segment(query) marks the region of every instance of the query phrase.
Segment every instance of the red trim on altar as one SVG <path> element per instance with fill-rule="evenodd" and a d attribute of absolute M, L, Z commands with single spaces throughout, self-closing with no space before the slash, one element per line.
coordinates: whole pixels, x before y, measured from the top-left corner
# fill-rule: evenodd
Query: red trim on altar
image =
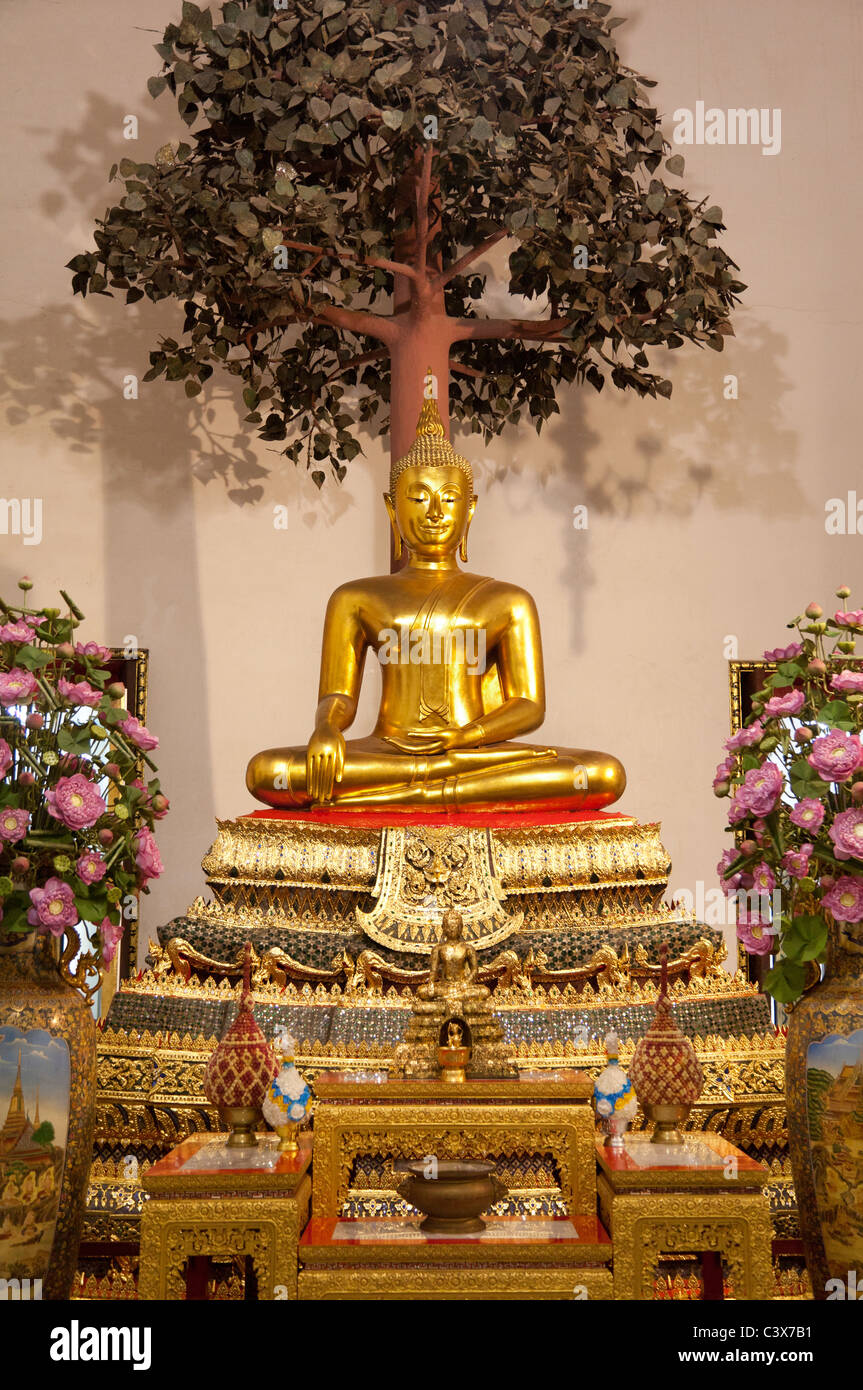
<path fill-rule="evenodd" d="M 301 808 L 263 809 L 243 814 L 239 819 L 255 819 L 303 821 L 313 824 L 350 825 L 378 829 L 396 825 L 421 825 L 428 826 L 459 825 L 501 829 L 523 826 L 532 827 L 603 821 L 609 822 L 633 819 L 620 813 L 563 809 L 553 811 L 531 810 L 527 808 L 503 812 L 493 809 L 454 812 L 440 811 L 421 811 L 414 808 L 394 808 L 385 811 L 326 808 L 307 809 Z"/>

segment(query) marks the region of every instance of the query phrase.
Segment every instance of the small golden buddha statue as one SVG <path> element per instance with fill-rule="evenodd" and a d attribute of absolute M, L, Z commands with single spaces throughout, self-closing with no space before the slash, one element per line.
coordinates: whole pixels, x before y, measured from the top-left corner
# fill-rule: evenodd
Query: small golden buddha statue
<path fill-rule="evenodd" d="M 500 1024 L 495 1016 L 490 989 L 477 981 L 478 963 L 475 948 L 463 939 L 463 916 L 457 909 L 449 908 L 442 915 L 442 937 L 431 951 L 428 981 L 417 989 L 409 1023 L 403 1039 L 395 1049 L 392 1066 L 394 1075 L 429 1079 L 439 1075 L 443 1053 L 449 1048 L 465 1048 L 470 1059 L 470 1076 L 515 1076 L 515 1067 Z M 463 1060 L 443 1080 L 464 1080 Z"/>
<path fill-rule="evenodd" d="M 484 1003 L 490 997 L 490 990 L 484 985 L 476 983 L 478 967 L 477 955 L 474 947 L 463 939 L 463 917 L 457 910 L 450 908 L 441 915 L 442 938 L 433 948 L 430 956 L 429 981 L 417 988 L 417 998 L 424 1000 L 443 999 L 450 1007 L 451 1011 L 458 1011 L 459 1003 L 466 1001 L 476 1004 Z"/>
<path fill-rule="evenodd" d="M 519 740 L 541 725 L 546 708 L 539 622 L 532 597 L 518 586 L 461 570 L 457 559 L 467 562 L 467 536 L 476 505 L 471 466 L 446 440 L 434 400 L 425 400 L 412 449 L 391 467 L 389 493 L 384 498 L 393 530 L 397 557 L 406 554 L 406 565 L 398 572 L 345 583 L 329 599 L 323 634 L 319 696 L 314 731 L 307 747 L 274 748 L 254 755 L 247 769 L 247 787 L 257 799 L 275 808 L 401 806 L 434 809 L 480 807 L 514 810 L 539 806 L 599 809 L 617 801 L 625 786 L 625 771 L 616 757 L 598 752 L 537 746 Z M 355 717 L 366 656 L 372 652 L 382 664 L 382 692 L 377 725 L 368 738 L 344 739 Z"/>

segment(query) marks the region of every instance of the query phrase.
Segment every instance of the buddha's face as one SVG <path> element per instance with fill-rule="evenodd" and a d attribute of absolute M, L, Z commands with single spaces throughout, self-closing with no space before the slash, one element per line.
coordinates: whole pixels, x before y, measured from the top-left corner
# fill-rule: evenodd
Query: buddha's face
<path fill-rule="evenodd" d="M 394 498 L 387 497 L 388 510 L 405 546 L 416 556 L 429 559 L 439 559 L 454 553 L 465 535 L 474 511 L 476 501 L 465 473 L 456 466 L 415 465 L 404 470 L 397 479 Z"/>

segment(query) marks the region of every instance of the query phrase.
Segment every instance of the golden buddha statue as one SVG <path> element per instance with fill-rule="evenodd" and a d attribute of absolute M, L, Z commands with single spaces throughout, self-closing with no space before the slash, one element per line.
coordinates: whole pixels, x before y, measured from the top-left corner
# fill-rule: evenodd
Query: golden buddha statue
<path fill-rule="evenodd" d="M 247 787 L 257 799 L 274 808 L 325 806 L 363 808 L 377 805 L 447 809 L 489 807 L 512 810 L 541 806 L 596 810 L 617 801 L 625 786 L 625 770 L 615 757 L 594 751 L 550 748 L 517 741 L 541 725 L 546 708 L 539 622 L 532 597 L 518 586 L 461 570 L 457 559 L 467 562 L 467 536 L 476 505 L 471 466 L 446 440 L 434 399 L 423 405 L 413 446 L 391 469 L 389 494 L 384 495 L 399 559 L 404 551 L 407 563 L 398 572 L 345 583 L 330 597 L 325 620 L 315 729 L 307 747 L 274 748 L 254 755 L 247 769 Z M 370 737 L 346 740 L 344 734 L 355 718 L 366 656 L 371 650 L 382 664 L 382 695 L 377 723 Z"/>
<path fill-rule="evenodd" d="M 429 980 L 417 989 L 417 998 L 425 1000 L 441 999 L 456 1010 L 462 1001 L 480 1004 L 489 999 L 490 991 L 486 986 L 475 982 L 478 969 L 477 955 L 474 947 L 463 939 L 463 919 L 460 911 L 450 908 L 441 915 L 442 938 L 433 948 L 430 955 Z"/>
<path fill-rule="evenodd" d="M 490 989 L 477 981 L 478 966 L 476 950 L 463 937 L 464 925 L 462 912 L 449 907 L 442 915 L 442 938 L 431 951 L 428 981 L 417 989 L 407 1030 L 394 1052 L 392 1067 L 394 1075 L 428 1079 L 440 1075 L 442 1049 L 467 1048 L 471 1077 L 490 1076 L 504 1077 L 515 1075 L 515 1067 L 500 1024 L 494 1014 Z M 464 1080 L 463 1064 L 444 1080 Z"/>

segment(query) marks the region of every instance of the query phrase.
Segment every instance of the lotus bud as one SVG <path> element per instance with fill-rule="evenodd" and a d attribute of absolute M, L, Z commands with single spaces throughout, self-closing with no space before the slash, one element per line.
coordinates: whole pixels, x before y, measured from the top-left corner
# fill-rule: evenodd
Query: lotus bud
<path fill-rule="evenodd" d="M 823 615 L 823 610 L 820 605 L 815 602 L 811 602 L 805 609 L 805 615 L 811 619 L 820 619 Z"/>
<path fill-rule="evenodd" d="M 838 650 L 845 654 L 853 654 L 855 650 L 855 643 L 854 639 L 842 639 L 837 644 Z"/>
<path fill-rule="evenodd" d="M 821 877 L 820 882 L 822 889 L 829 889 L 833 887 L 836 881 L 834 876 L 831 874 L 826 874 Z"/>
<path fill-rule="evenodd" d="M 794 734 L 794 738 L 797 743 L 804 744 L 812 740 L 814 736 L 812 730 L 805 727 L 799 727 Z"/>
<path fill-rule="evenodd" d="M 106 827 L 98 831 L 98 839 L 103 846 L 108 846 L 113 842 L 114 836 L 112 831 Z"/>
<path fill-rule="evenodd" d="M 30 788 L 35 785 L 36 780 L 34 774 L 29 771 L 23 771 L 19 777 L 19 785 Z"/>
<path fill-rule="evenodd" d="M 71 643 L 65 642 L 58 645 L 56 649 L 57 655 L 67 660 L 75 657 L 75 650 Z"/>
<path fill-rule="evenodd" d="M 114 762 L 105 763 L 103 770 L 104 774 L 113 780 L 119 779 L 120 774 L 120 770 L 118 765 Z"/>
<path fill-rule="evenodd" d="M 33 581 L 27 576 L 23 576 L 18 582 L 18 586 L 22 591 L 27 592 L 33 588 Z"/>
<path fill-rule="evenodd" d="M 46 618 L 54 620 L 60 616 L 60 610 L 55 607 L 48 607 L 43 610 Z"/>
<path fill-rule="evenodd" d="M 29 729 L 38 730 L 42 728 L 44 724 L 44 716 L 36 710 L 27 716 L 26 721 L 26 725 Z"/>
<path fill-rule="evenodd" d="M 741 853 L 748 856 L 757 853 L 758 849 L 758 845 L 756 841 L 752 839 L 746 839 L 741 843 L 740 848 Z"/>
<path fill-rule="evenodd" d="M 19 875 L 27 872 L 30 867 L 30 860 L 25 856 L 19 855 L 12 861 L 11 868 L 12 872 Z"/>
<path fill-rule="evenodd" d="M 851 795 L 854 800 L 859 803 L 863 802 L 863 782 L 857 782 L 851 786 Z"/>
<path fill-rule="evenodd" d="M 727 796 L 730 791 L 730 783 L 726 781 L 722 781 L 714 784 L 713 790 L 716 797 L 721 798 Z"/>
<path fill-rule="evenodd" d="M 843 599 L 850 597 L 851 591 L 849 587 L 845 585 L 841 585 L 836 592 L 836 596 Z"/>
<path fill-rule="evenodd" d="M 121 699 L 125 692 L 126 687 L 123 683 L 119 682 L 112 682 L 106 689 L 105 693 L 112 699 Z"/>
<path fill-rule="evenodd" d="M 827 668 L 825 662 L 819 658 L 815 658 L 808 663 L 807 671 L 813 675 L 822 675 L 826 673 Z"/>

